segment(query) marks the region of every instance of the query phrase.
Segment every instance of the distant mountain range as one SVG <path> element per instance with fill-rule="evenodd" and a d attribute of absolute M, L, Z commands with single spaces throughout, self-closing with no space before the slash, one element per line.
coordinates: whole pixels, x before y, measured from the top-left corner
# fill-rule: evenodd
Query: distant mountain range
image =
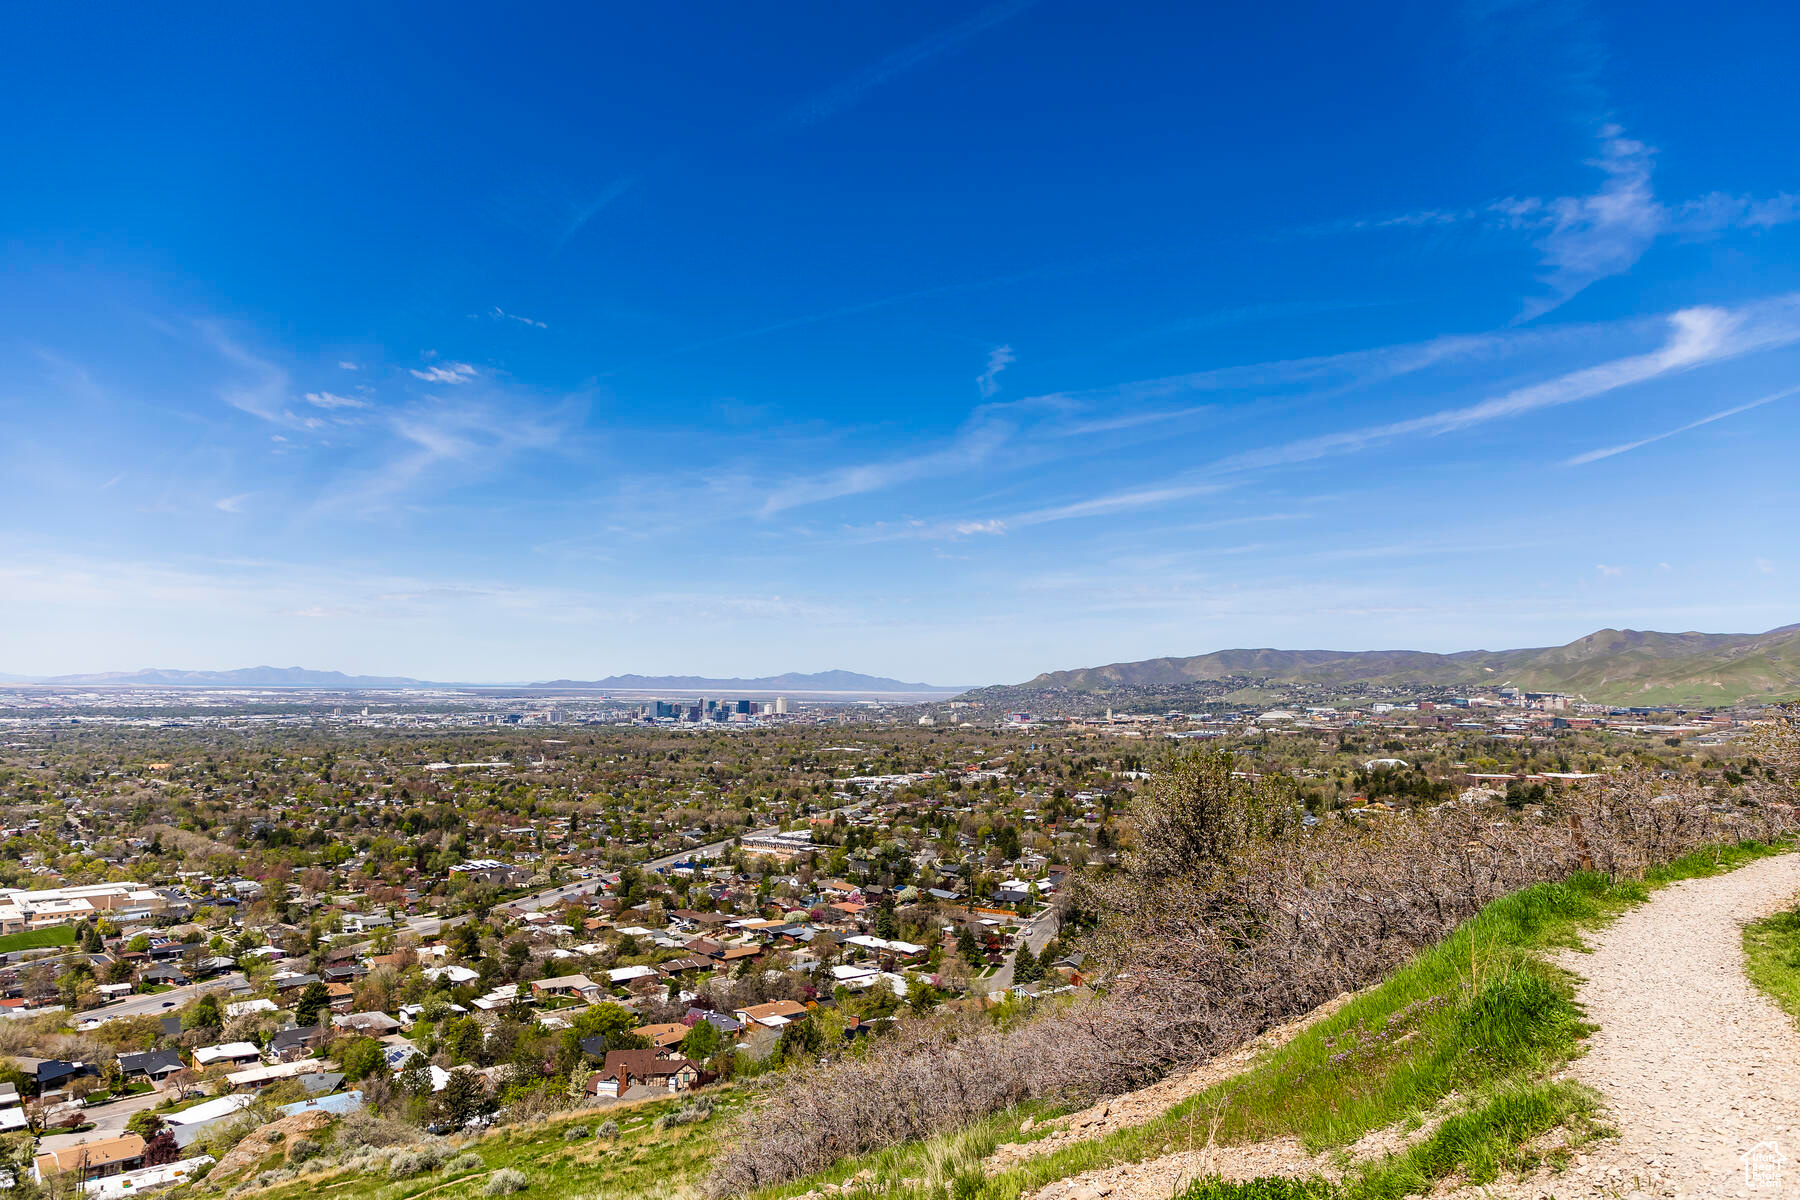
<path fill-rule="evenodd" d="M 1447 654 L 1412 651 L 1356 651 L 1236 649 L 1183 658 L 1162 658 L 1042 674 L 1008 692 L 1057 690 L 1100 693 L 1116 689 L 1158 689 L 1240 677 L 1288 685 L 1343 686 L 1347 685 L 1516 686 L 1526 690 L 1562 692 L 1612 704 L 1719 706 L 1745 701 L 1788 699 L 1800 696 L 1800 623 L 1757 634 L 1667 633 L 1606 628 L 1562 646 L 1498 651 L 1476 650 Z"/>
<path fill-rule="evenodd" d="M 215 687 L 271 687 L 352 689 L 432 686 L 422 681 L 404 677 L 349 675 L 336 671 L 322 671 L 296 667 L 280 668 L 261 666 L 226 671 L 201 671 L 151 668 L 132 672 L 108 672 L 41 677 L 6 677 L 9 681 L 78 686 Z"/>
<path fill-rule="evenodd" d="M 352 689 L 471 686 L 431 682 L 407 677 L 349 675 L 336 671 L 261 666 L 223 671 L 159 669 L 36 677 L 0 674 L 0 683 L 27 683 L 64 686 L 229 688 L 234 687 Z M 815 673 L 791 673 L 750 679 L 685 676 L 620 675 L 594 681 L 559 680 L 511 686 L 550 690 L 758 691 L 886 693 L 956 693 L 965 689 L 904 682 L 839 669 Z"/>
<path fill-rule="evenodd" d="M 1512 685 L 1526 690 L 1562 692 L 1612 704 L 1721 706 L 1739 702 L 1800 699 L 1800 623 L 1757 634 L 1667 633 L 1606 628 L 1562 646 L 1497 651 L 1475 650 L 1446 654 L 1404 650 L 1366 651 L 1235 649 L 1188 657 L 1170 657 L 1045 673 L 1023 684 L 979 689 L 973 695 L 1004 703 L 1023 702 L 1033 694 L 1094 695 L 1187 689 L 1220 681 L 1244 680 L 1244 686 L 1463 688 Z M 717 693 L 738 692 L 956 694 L 966 690 L 837 670 L 746 678 L 626 674 L 591 680 L 560 679 L 504 686 L 529 689 Z M 335 671 L 263 666 L 225 671 L 156 669 L 42 677 L 0 676 L 0 682 L 109 687 L 246 687 L 345 689 L 471 686 L 401 677 L 350 675 Z"/>
<path fill-rule="evenodd" d="M 841 670 L 813 673 L 791 673 L 757 678 L 715 678 L 695 676 L 650 676 L 630 674 L 589 681 L 562 679 L 532 684 L 532 687 L 553 688 L 664 691 L 774 691 L 785 690 L 799 692 L 933 692 L 960 693 L 964 688 L 906 682 Z"/>

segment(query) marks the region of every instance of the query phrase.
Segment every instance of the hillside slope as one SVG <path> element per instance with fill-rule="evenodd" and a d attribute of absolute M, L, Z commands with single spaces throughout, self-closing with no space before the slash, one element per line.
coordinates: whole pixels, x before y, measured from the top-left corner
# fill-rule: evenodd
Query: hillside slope
<path fill-rule="evenodd" d="M 1117 688 L 1163 688 L 1238 678 L 1282 684 L 1327 686 L 1353 684 L 1442 686 L 1512 685 L 1529 690 L 1565 692 L 1608 703 L 1723 705 L 1745 700 L 1787 699 L 1800 695 L 1800 624 L 1756 634 L 1713 634 L 1604 629 L 1562 646 L 1496 651 L 1475 650 L 1449 654 L 1399 650 L 1362 651 L 1235 649 L 1182 658 L 1171 657 L 1041 674 L 1018 688 L 1098 693 Z"/>

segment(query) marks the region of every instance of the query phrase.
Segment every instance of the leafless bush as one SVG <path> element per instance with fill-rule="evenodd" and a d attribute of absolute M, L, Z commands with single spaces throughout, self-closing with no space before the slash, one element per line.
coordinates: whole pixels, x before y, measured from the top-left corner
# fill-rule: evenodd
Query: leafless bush
<path fill-rule="evenodd" d="M 1531 884 L 1590 868 L 1624 878 L 1710 844 L 1783 836 L 1800 828 L 1787 788 L 1742 789 L 1749 802 L 1724 803 L 1645 773 L 1570 792 L 1539 817 L 1516 814 L 1497 804 L 1453 803 L 1364 826 L 1333 819 L 1309 827 L 1289 780 L 1239 776 L 1228 756 L 1198 753 L 1183 759 L 1142 796 L 1133 817 L 1139 838 L 1124 871 L 1081 884 L 1076 903 L 1103 918 L 1086 942 L 1105 983 L 1092 994 L 1007 1029 L 970 1016 L 916 1022 L 861 1054 L 775 1077 L 762 1103 L 749 1108 L 734 1151 L 721 1156 L 707 1187 L 714 1196 L 739 1194 L 816 1171 L 839 1157 L 936 1134 L 1029 1098 L 1081 1101 L 1134 1088 L 1243 1044 L 1265 1030 L 1340 994 L 1372 983 L 1494 899 Z"/>

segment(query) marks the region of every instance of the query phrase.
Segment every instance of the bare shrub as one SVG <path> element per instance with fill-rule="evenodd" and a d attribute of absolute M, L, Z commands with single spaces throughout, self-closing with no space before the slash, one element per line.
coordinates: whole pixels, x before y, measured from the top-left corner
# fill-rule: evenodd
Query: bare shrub
<path fill-rule="evenodd" d="M 1139 840 L 1120 873 L 1079 881 L 1074 903 L 1101 918 L 1084 946 L 1101 969 L 1094 993 L 1007 1028 L 973 1015 L 913 1022 L 860 1053 L 776 1076 L 739 1124 L 737 1145 L 720 1157 L 707 1186 L 713 1196 L 740 1194 L 819 1170 L 840 1157 L 937 1134 L 1032 1097 L 1078 1103 L 1138 1087 L 1233 1048 L 1345 991 L 1371 984 L 1497 897 L 1588 868 L 1627 879 L 1704 845 L 1785 836 L 1798 828 L 1791 789 L 1770 785 L 1736 806 L 1645 773 L 1565 792 L 1539 816 L 1514 813 L 1499 804 L 1456 802 L 1363 825 L 1333 818 L 1309 826 L 1290 779 L 1241 775 L 1230 756 L 1199 751 L 1181 759 L 1140 796 L 1133 817 Z"/>

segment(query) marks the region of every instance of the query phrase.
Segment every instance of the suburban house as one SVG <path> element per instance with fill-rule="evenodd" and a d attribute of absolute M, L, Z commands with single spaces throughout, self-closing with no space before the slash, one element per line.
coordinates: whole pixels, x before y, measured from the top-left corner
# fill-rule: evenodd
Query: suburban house
<path fill-rule="evenodd" d="M 400 1032 L 401 1024 L 396 1018 L 384 1012 L 363 1012 L 332 1017 L 332 1023 L 336 1028 L 353 1031 L 376 1037 L 383 1037 Z"/>
<path fill-rule="evenodd" d="M 633 1034 L 650 1042 L 653 1048 L 660 1050 L 666 1050 L 678 1045 L 690 1031 L 690 1026 L 679 1022 L 645 1025 L 632 1030 Z"/>
<path fill-rule="evenodd" d="M 699 1077 L 699 1068 L 685 1057 L 663 1058 L 657 1049 L 608 1050 L 603 1066 L 587 1082 L 588 1094 L 618 1098 L 635 1086 L 642 1085 L 672 1092 L 687 1090 L 695 1085 Z"/>
<path fill-rule="evenodd" d="M 158 1085 L 172 1075 L 186 1068 L 177 1050 L 169 1049 L 119 1055 L 117 1060 L 123 1078 L 128 1081 L 145 1080 Z"/>
<path fill-rule="evenodd" d="M 246 1042 L 234 1042 L 196 1048 L 193 1052 L 196 1065 L 203 1069 L 218 1064 L 238 1065 L 259 1062 L 261 1057 L 260 1051 L 254 1044 Z"/>
<path fill-rule="evenodd" d="M 316 1025 L 279 1030 L 271 1037 L 267 1047 L 267 1055 L 274 1061 L 287 1061 L 306 1056 L 325 1042 L 329 1031 L 323 1026 Z"/>
<path fill-rule="evenodd" d="M 39 1154 L 34 1160 L 33 1171 L 36 1180 L 41 1184 L 65 1172 L 75 1172 L 82 1183 L 142 1167 L 146 1142 L 134 1133 L 92 1141 Z"/>
<path fill-rule="evenodd" d="M 777 1029 L 805 1015 L 807 1008 L 797 1001 L 784 1000 L 749 1006 L 736 1010 L 734 1015 L 740 1024 L 747 1026 L 754 1024 Z"/>
<path fill-rule="evenodd" d="M 582 974 L 539 979 L 530 983 L 533 996 L 540 997 L 570 996 L 596 1003 L 607 995 L 606 988 Z"/>
<path fill-rule="evenodd" d="M 75 1080 L 86 1077 L 98 1077 L 100 1071 L 92 1064 L 59 1060 L 32 1060 L 14 1056 L 14 1060 L 24 1069 L 32 1073 L 39 1097 L 47 1099 L 59 1095 Z"/>

